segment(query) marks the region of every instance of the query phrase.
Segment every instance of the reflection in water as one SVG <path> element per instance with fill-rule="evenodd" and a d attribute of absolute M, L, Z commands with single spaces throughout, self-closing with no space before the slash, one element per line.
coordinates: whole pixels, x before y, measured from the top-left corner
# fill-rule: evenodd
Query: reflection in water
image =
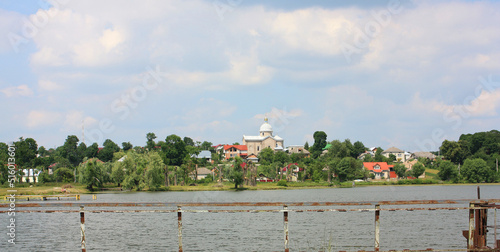
<path fill-rule="evenodd" d="M 102 194 L 98 195 L 97 202 L 274 202 L 353 201 L 471 199 L 476 197 L 476 186 L 404 186 L 398 187 L 384 186 L 382 187 L 362 187 L 339 189 L 315 189 L 297 190 L 221 192 L 173 192 Z M 283 213 L 248 213 L 183 213 L 183 237 L 184 251 L 279 251 L 284 248 L 283 233 Z M 86 213 L 87 249 L 91 251 L 177 251 L 177 213 Z M 291 251 L 346 250 L 373 250 L 374 240 L 374 212 L 368 212 L 306 212 L 289 212 L 289 224 L 290 246 Z M 467 210 L 452 211 L 442 210 L 439 211 L 382 211 L 380 219 L 381 223 L 381 233 L 380 238 L 382 250 L 397 249 L 455 248 L 463 249 L 467 244 L 460 231 L 468 227 Z M 16 247 L 9 246 L 6 235 L 0 241 L 1 251 L 74 251 L 80 249 L 79 215 L 74 213 L 18 213 L 16 217 L 17 231 Z M 481 186 L 481 198 L 499 198 L 500 186 L 496 185 Z M 0 225 L 5 227 L 9 221 L 6 213 L 0 221 Z M 81 201 L 91 201 L 91 195 L 85 195 Z M 489 221 L 493 225 L 494 220 L 490 216 Z M 489 237 L 490 243 L 494 237 Z"/>

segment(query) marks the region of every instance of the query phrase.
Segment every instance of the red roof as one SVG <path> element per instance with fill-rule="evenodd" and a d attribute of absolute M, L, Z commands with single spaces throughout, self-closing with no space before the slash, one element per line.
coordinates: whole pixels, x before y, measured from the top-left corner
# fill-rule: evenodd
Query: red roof
<path fill-rule="evenodd" d="M 241 151 L 247 151 L 247 146 L 245 145 L 224 145 L 224 149 L 225 151 L 233 147 Z"/>
<path fill-rule="evenodd" d="M 390 171 L 390 169 L 392 166 L 393 165 L 388 165 L 387 162 L 363 162 L 363 166 L 367 169 L 371 171 L 377 172 L 384 171 Z M 375 167 L 378 166 L 377 168 Z"/>

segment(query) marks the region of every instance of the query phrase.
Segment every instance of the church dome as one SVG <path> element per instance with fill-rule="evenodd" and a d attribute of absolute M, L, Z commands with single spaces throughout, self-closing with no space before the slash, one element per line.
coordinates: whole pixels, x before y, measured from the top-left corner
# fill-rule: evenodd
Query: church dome
<path fill-rule="evenodd" d="M 268 119 L 266 118 L 265 117 L 265 121 L 260 127 L 260 132 L 271 132 L 273 131 L 272 126 L 268 123 Z"/>

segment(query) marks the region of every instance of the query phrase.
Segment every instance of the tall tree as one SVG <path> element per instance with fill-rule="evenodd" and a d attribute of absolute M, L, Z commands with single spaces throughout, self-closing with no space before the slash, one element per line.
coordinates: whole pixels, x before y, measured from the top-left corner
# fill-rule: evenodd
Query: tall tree
<path fill-rule="evenodd" d="M 200 145 L 202 146 L 200 146 L 202 150 L 209 150 L 211 149 L 213 144 L 210 142 L 205 141 Z"/>
<path fill-rule="evenodd" d="M 161 147 L 163 154 L 162 156 L 165 164 L 170 165 L 178 166 L 182 165 L 183 161 L 187 154 L 186 147 L 184 141 L 178 136 L 174 134 L 173 134 L 166 137 L 165 142 Z"/>
<path fill-rule="evenodd" d="M 456 164 L 463 164 L 463 162 L 467 157 L 470 153 L 468 149 L 467 144 L 465 141 L 452 141 L 444 140 L 440 148 L 441 153 L 444 157 L 446 159 L 451 161 Z"/>
<path fill-rule="evenodd" d="M 133 145 L 129 142 L 122 142 L 122 147 L 123 151 L 127 151 L 133 148 Z"/>
<path fill-rule="evenodd" d="M 304 149 L 309 150 L 309 143 L 306 141 L 304 145 Z"/>
<path fill-rule="evenodd" d="M 146 141 L 147 146 L 146 144 L 147 149 L 151 151 L 155 149 L 156 144 L 154 140 L 155 139 L 157 138 L 155 134 L 155 133 L 150 132 L 149 134 L 148 132 L 146 136 L 147 142 Z"/>
<path fill-rule="evenodd" d="M 32 162 L 36 157 L 38 149 L 38 146 L 36 142 L 33 138 L 28 138 L 24 139 L 23 137 L 20 137 L 18 141 L 14 143 L 14 144 L 16 148 L 15 156 L 16 160 L 16 164 L 22 167 L 29 166 L 30 166 Z"/>
<path fill-rule="evenodd" d="M 439 164 L 439 170 L 438 175 L 441 180 L 454 180 L 457 178 L 458 174 L 457 166 L 452 163 L 451 161 L 445 160 L 446 161 L 441 161 Z"/>
<path fill-rule="evenodd" d="M 98 158 L 104 162 L 108 162 L 112 160 L 113 158 L 113 154 L 116 152 L 120 151 L 120 147 L 110 139 L 106 139 L 103 144 L 103 149 L 100 150 L 98 154 Z"/>
<path fill-rule="evenodd" d="M 90 158 L 92 158 L 97 157 L 99 150 L 98 144 L 97 143 L 93 143 L 91 146 L 87 147 L 85 154 L 85 157 Z"/>
<path fill-rule="evenodd" d="M 195 146 L 195 142 L 191 138 L 186 136 L 186 137 L 183 138 L 183 140 L 187 147 L 188 146 Z"/>
<path fill-rule="evenodd" d="M 264 149 L 260 151 L 258 155 L 259 161 L 260 164 L 267 165 L 272 164 L 270 163 L 274 162 L 274 155 L 275 155 L 274 151 L 270 148 L 264 148 Z"/>
<path fill-rule="evenodd" d="M 399 163 L 395 164 L 393 169 L 394 169 L 395 172 L 399 179 L 400 178 L 404 178 L 406 174 L 406 170 L 407 170 L 405 166 L 403 164 Z"/>
<path fill-rule="evenodd" d="M 353 149 L 352 153 L 351 153 L 354 158 L 357 158 L 358 156 L 366 151 L 366 148 L 362 142 L 358 141 L 356 141 L 353 145 Z"/>
<path fill-rule="evenodd" d="M 322 150 L 327 144 L 327 134 L 323 131 L 316 131 L 313 135 L 314 140 L 314 144 L 313 144 L 311 153 L 312 153 L 313 158 L 316 158 L 320 156 L 322 152 Z"/>
<path fill-rule="evenodd" d="M 242 167 L 243 161 L 239 156 L 235 157 L 232 169 L 229 177 L 233 180 L 235 185 L 235 189 L 237 189 L 239 185 L 241 185 L 242 184 L 244 180 L 243 176 L 244 176 Z"/>
<path fill-rule="evenodd" d="M 424 174 L 425 170 L 425 167 L 421 164 L 423 163 L 418 162 L 412 166 L 412 168 L 411 173 L 413 177 L 417 178 L 423 174 Z"/>
<path fill-rule="evenodd" d="M 77 166 L 80 162 L 78 153 L 77 149 L 79 140 L 75 135 L 69 135 L 66 139 L 66 140 L 61 150 L 61 156 L 67 159 L 73 167 Z"/>

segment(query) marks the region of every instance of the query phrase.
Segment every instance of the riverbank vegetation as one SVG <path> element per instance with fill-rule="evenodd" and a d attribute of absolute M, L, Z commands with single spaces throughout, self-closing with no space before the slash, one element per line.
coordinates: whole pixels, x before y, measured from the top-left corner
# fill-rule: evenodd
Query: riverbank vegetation
<path fill-rule="evenodd" d="M 360 140 L 352 144 L 350 140 L 326 142 L 326 133 L 319 131 L 314 134 L 314 144 L 310 147 L 307 155 L 299 153 L 275 152 L 267 147 L 258 154 L 259 163 L 244 160 L 239 157 L 232 157 L 226 160 L 223 152 L 214 148 L 210 142 L 195 142 L 191 138 L 172 135 L 167 136 L 164 141 L 155 141 L 156 137 L 154 133 L 147 133 L 145 146 L 134 146 L 128 142 L 124 142 L 121 147 L 108 138 L 101 149 L 96 143 L 87 146 L 74 135 L 68 136 L 64 144 L 57 148 L 48 150 L 40 146 L 31 138 L 21 138 L 13 144 L 10 151 L 8 144 L 0 143 L 0 161 L 4 164 L 0 168 L 1 193 L 11 186 L 14 176 L 16 189 L 22 193 L 48 194 L 57 193 L 64 184 L 73 187 L 70 191 L 79 193 L 114 189 L 129 191 L 176 191 L 199 190 L 272 190 L 277 189 L 343 187 L 374 185 L 389 185 L 467 183 L 490 183 L 499 182 L 498 163 L 500 156 L 500 132 L 494 131 L 462 135 L 458 141 L 445 140 L 433 159 L 419 158 L 410 171 L 397 161 L 394 155 L 387 157 L 381 154 L 383 150 L 379 148 L 371 155 L 363 155 L 368 150 Z M 385 178 L 377 181 L 373 180 L 375 175 L 363 167 L 363 162 L 386 162 L 393 165 L 394 172 L 398 175 L 398 179 Z M 210 158 L 196 157 L 202 151 L 210 151 Z M 198 171 L 203 166 L 209 173 L 199 176 Z M 8 163 L 15 163 L 15 174 L 9 168 Z M 29 176 L 38 173 L 38 183 L 33 183 L 34 177 Z M 425 179 L 414 179 L 425 173 Z M 263 178 L 271 182 L 258 182 Z"/>

